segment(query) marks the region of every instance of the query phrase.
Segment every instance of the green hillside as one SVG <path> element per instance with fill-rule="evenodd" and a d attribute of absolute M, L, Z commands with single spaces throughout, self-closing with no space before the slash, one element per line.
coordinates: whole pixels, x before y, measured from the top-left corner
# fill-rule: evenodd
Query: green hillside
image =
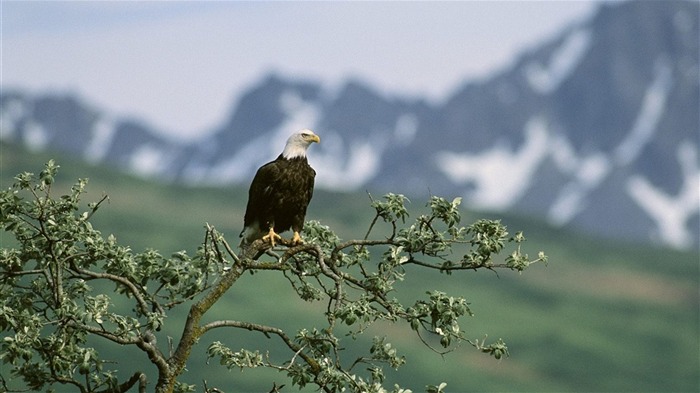
<path fill-rule="evenodd" d="M 465 272 L 448 276 L 409 270 L 401 289 L 411 293 L 422 293 L 428 289 L 438 289 L 467 299 L 476 315 L 462 324 L 471 338 L 503 338 L 507 343 L 512 357 L 498 361 L 465 346 L 442 357 L 423 346 L 406 326 L 377 325 L 355 343 L 366 349 L 373 334 L 386 334 L 408 361 L 398 372 L 387 370 L 388 380 L 420 392 L 427 385 L 447 381 L 447 391 L 505 391 L 692 392 L 700 390 L 699 254 L 628 244 L 619 244 L 557 229 L 523 217 L 499 216 L 512 232 L 523 230 L 528 239 L 527 250 L 531 255 L 543 249 L 550 258 L 549 266 L 535 265 L 521 275 L 511 272 Z M 110 199 L 94 217 L 92 225 L 136 251 L 152 247 L 166 254 L 181 250 L 194 251 L 204 238 L 204 224 L 208 222 L 224 233 L 231 244 L 237 244 L 246 196 L 246 189 L 194 188 L 153 183 L 127 176 L 106 168 L 87 165 L 76 159 L 43 153 L 30 153 L 5 144 L 0 145 L 0 187 L 7 188 L 16 174 L 23 171 L 40 172 L 48 158 L 55 158 L 61 167 L 55 190 L 67 190 L 78 177 L 90 178 L 84 203 L 99 200 L 105 192 Z M 286 279 L 263 272 L 245 277 L 235 285 L 209 317 L 248 320 L 293 329 L 312 326 L 323 306 L 293 300 Z M 184 381 L 201 384 L 202 380 L 227 392 L 271 390 L 274 382 L 287 385 L 283 391 L 294 391 L 282 374 L 266 370 L 228 371 L 214 362 L 206 364 L 205 350 L 210 341 L 221 340 L 232 348 L 269 348 L 272 354 L 277 341 L 246 332 L 225 331 L 210 335 L 193 352 Z M 331 226 L 342 238 L 362 238 L 373 214 L 366 194 L 338 194 L 316 191 L 307 217 Z M 122 360 L 117 367 L 121 376 L 145 363 L 138 349 L 106 346 L 95 342 L 106 359 Z M 177 338 L 183 315 L 173 315 L 167 319 L 163 333 Z M 495 215 L 464 211 L 464 222 Z M 5 248 L 13 243 L 4 232 L 0 234 L 0 245 Z M 415 212 L 422 210 L 424 202 L 416 199 L 411 205 Z M 167 340 L 159 339 L 162 350 L 167 353 Z M 410 190 L 393 190 L 410 195 Z M 355 345 L 348 339 L 346 347 Z"/>

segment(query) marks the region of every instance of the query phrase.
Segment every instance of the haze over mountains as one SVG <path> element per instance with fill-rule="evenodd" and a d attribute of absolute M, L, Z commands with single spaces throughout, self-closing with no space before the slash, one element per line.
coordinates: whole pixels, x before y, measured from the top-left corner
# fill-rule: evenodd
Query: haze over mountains
<path fill-rule="evenodd" d="M 485 80 L 466 82 L 443 102 L 388 95 L 361 81 L 351 80 L 339 89 L 330 89 L 318 82 L 271 74 L 240 95 L 226 120 L 205 138 L 187 143 L 171 140 L 139 119 L 114 118 L 107 108 L 98 108 L 71 95 L 29 94 L 20 90 L 2 90 L 0 132 L 1 141 L 37 149 L 57 149 L 158 180 L 213 185 L 247 184 L 258 166 L 278 155 L 289 132 L 301 128 L 312 128 L 322 137 L 322 144 L 312 147 L 310 162 L 317 170 L 317 187 L 340 191 L 370 190 L 374 193 L 393 192 L 415 195 L 464 196 L 466 206 L 543 217 L 556 226 L 570 226 L 604 236 L 689 248 L 698 246 L 700 221 L 699 114 L 700 104 L 698 2 L 635 1 L 603 4 L 595 15 L 526 53 L 510 67 Z"/>

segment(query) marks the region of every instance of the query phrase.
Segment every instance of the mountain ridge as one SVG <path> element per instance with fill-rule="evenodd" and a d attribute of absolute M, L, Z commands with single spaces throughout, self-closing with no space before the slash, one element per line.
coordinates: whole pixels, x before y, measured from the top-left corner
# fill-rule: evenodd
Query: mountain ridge
<path fill-rule="evenodd" d="M 441 103 L 384 94 L 354 78 L 332 91 L 316 82 L 270 74 L 241 94 L 226 119 L 200 140 L 188 143 L 168 139 L 139 120 L 113 118 L 71 96 L 33 96 L 16 91 L 2 92 L 2 140 L 42 148 L 50 147 L 81 155 L 92 162 L 101 162 L 163 181 L 222 186 L 247 183 L 258 166 L 277 156 L 289 132 L 302 128 L 314 128 L 324 140 L 309 156 L 317 171 L 317 187 L 338 191 L 369 190 L 424 195 L 429 193 L 465 196 L 465 202 L 476 208 L 546 217 L 552 224 L 579 228 L 605 236 L 655 242 L 680 248 L 697 247 L 700 235 L 698 141 L 699 80 L 698 75 L 698 4 L 691 1 L 603 3 L 591 18 L 568 27 L 561 34 L 522 54 L 513 65 L 481 81 L 467 81 Z"/>

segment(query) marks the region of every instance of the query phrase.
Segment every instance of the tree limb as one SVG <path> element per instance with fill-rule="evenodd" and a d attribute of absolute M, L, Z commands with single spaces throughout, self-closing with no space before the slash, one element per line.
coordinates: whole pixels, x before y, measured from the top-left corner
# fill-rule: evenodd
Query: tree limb
<path fill-rule="evenodd" d="M 281 329 L 269 326 L 252 323 L 248 322 L 228 320 L 222 320 L 218 321 L 212 322 L 201 327 L 201 334 L 216 328 L 229 327 L 261 332 L 267 336 L 271 334 L 277 335 L 285 344 L 288 348 L 294 351 L 295 355 L 300 357 L 317 373 L 321 370 L 315 359 L 302 352 L 304 347 L 297 344 Z"/>
<path fill-rule="evenodd" d="M 108 273 L 99 273 L 80 268 L 71 263 L 71 269 L 80 274 L 97 279 L 107 279 L 123 285 L 127 287 L 137 301 L 140 310 L 143 315 L 147 315 L 149 311 L 148 306 L 139 288 L 127 278 Z M 165 314 L 161 308 L 161 314 Z M 156 305 L 157 302 L 153 301 Z"/>
<path fill-rule="evenodd" d="M 179 375 L 183 370 L 191 352 L 193 346 L 199 339 L 203 333 L 199 324 L 202 317 L 226 292 L 242 275 L 246 270 L 246 266 L 253 261 L 256 255 L 267 246 L 262 241 L 256 241 L 250 246 L 244 249 L 239 257 L 240 262 L 223 274 L 218 282 L 198 301 L 190 308 L 180 340 L 173 354 L 168 361 L 168 365 L 173 376 Z M 173 377 L 162 383 L 159 377 L 159 384 L 158 382 L 159 393 L 172 391 L 176 379 Z"/>

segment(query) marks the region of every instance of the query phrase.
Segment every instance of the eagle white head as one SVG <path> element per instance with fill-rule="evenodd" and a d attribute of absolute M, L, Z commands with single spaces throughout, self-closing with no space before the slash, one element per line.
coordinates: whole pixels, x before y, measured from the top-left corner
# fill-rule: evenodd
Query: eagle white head
<path fill-rule="evenodd" d="M 320 138 L 312 131 L 308 129 L 303 129 L 291 135 L 288 139 L 282 154 L 283 157 L 287 159 L 300 158 L 306 157 L 306 151 L 310 144 L 315 142 L 320 144 Z"/>

